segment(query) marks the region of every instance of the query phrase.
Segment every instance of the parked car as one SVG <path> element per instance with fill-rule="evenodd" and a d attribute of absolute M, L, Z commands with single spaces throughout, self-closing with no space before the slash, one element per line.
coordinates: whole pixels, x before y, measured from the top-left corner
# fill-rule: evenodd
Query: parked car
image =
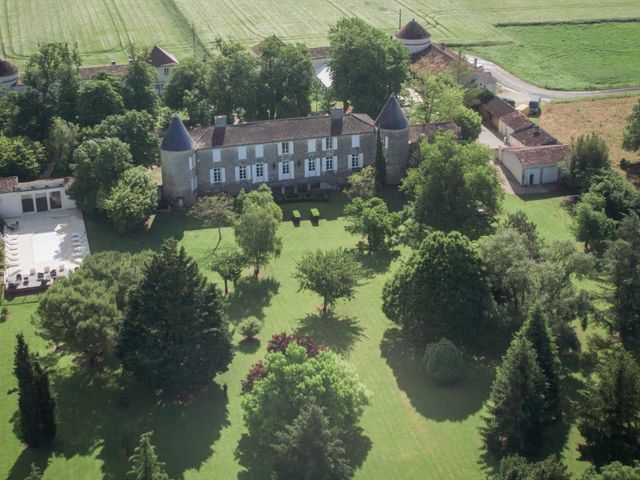
<path fill-rule="evenodd" d="M 515 107 L 515 100 L 514 100 L 510 98 L 502 98 L 503 101 L 507 103 L 513 107 Z"/>
<path fill-rule="evenodd" d="M 541 111 L 541 97 L 536 95 L 531 97 L 529 103 L 529 115 L 533 115 L 535 116 L 540 115 Z"/>

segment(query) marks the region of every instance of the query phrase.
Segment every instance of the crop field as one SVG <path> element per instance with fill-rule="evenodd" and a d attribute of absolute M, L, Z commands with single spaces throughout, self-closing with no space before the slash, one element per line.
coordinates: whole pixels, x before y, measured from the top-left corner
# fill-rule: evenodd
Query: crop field
<path fill-rule="evenodd" d="M 342 354 L 354 365 L 363 383 L 372 393 L 372 405 L 366 409 L 361 423 L 366 439 L 360 446 L 362 462 L 355 479 L 484 480 L 478 430 L 485 412 L 484 403 L 489 393 L 495 359 L 470 364 L 466 378 L 456 386 L 442 387 L 429 383 L 422 371 L 420 355 L 381 312 L 381 287 L 399 262 L 398 254 L 381 254 L 364 259 L 371 272 L 352 301 L 338 303 L 334 317 L 322 318 L 315 313 L 319 298 L 300 290 L 292 276 L 296 262 L 306 251 L 329 246 L 353 247 L 357 239 L 345 233 L 342 212 L 344 197 L 338 196 L 329 203 L 288 205 L 285 216 L 295 207 L 307 218 L 310 207 L 317 206 L 323 215 L 318 228 L 305 219 L 297 229 L 287 220 L 279 228 L 284 241 L 283 254 L 268 266 L 257 282 L 245 276 L 228 298 L 225 312 L 233 325 L 250 315 L 264 321 L 259 344 L 236 343 L 239 349 L 227 372 L 217 377 L 215 383 L 188 404 L 158 404 L 157 398 L 142 388 L 127 389 L 125 403 L 118 387 L 119 372 L 114 370 L 92 371 L 73 363 L 70 357 L 57 358 L 36 333 L 30 319 L 37 306 L 37 297 L 27 297 L 7 303 L 10 317 L 0 328 L 0 479 L 24 480 L 32 461 L 45 469 L 44 480 L 120 480 L 126 477 L 127 455 L 141 432 L 154 430 L 154 440 L 172 478 L 189 480 L 218 478 L 252 480 L 261 478 L 236 459 L 235 452 L 244 429 L 240 400 L 240 382 L 251 365 L 264 356 L 267 340 L 272 334 L 283 330 L 309 334 Z M 15 334 L 22 330 L 31 346 L 42 354 L 49 366 L 58 408 L 58 435 L 51 450 L 38 452 L 23 449 L 14 431 L 17 408 L 17 396 L 4 394 L 16 385 L 11 372 Z M 212 281 L 220 281 L 208 268 L 208 256 L 218 233 L 195 225 L 182 214 L 158 215 L 149 233 L 118 237 L 106 222 L 88 219 L 87 229 L 93 253 L 106 249 L 137 251 L 144 248 L 157 248 L 164 238 L 176 237 Z M 504 204 L 505 211 L 525 210 L 546 239 L 570 239 L 567 212 L 562 198 L 522 199 L 508 195 Z M 580 438 L 575 426 L 567 425 L 554 435 L 550 450 L 560 454 L 571 471 L 578 474 L 586 468 L 575 450 Z M 575 399 L 571 392 L 584 383 L 572 372 L 566 379 L 567 397 Z M 233 233 L 225 228 L 222 242 L 232 241 Z M 228 399 L 222 394 L 221 384 L 229 384 Z"/>
<path fill-rule="evenodd" d="M 120 0 L 1 0 L 0 5 L 0 54 L 20 63 L 42 42 L 53 41 L 76 42 L 86 65 L 102 64 L 112 59 L 121 61 L 126 58 L 126 48 L 129 42 L 145 45 L 160 44 L 182 58 L 192 53 L 194 42 L 198 47 L 211 48 L 216 37 L 233 38 L 249 46 L 274 33 L 286 40 L 303 42 L 309 46 L 326 44 L 328 30 L 339 18 L 357 16 L 390 33 L 397 29 L 401 10 L 403 23 L 412 18 L 419 20 L 432 34 L 434 41 L 460 45 L 518 45 L 517 50 L 512 48 L 483 50 L 485 54 L 501 61 L 506 68 L 513 66 L 545 83 L 547 73 L 552 80 L 554 73 L 545 68 L 541 72 L 522 70 L 521 63 L 540 61 L 549 48 L 563 50 L 561 57 L 576 57 L 573 61 L 577 65 L 583 59 L 594 59 L 599 46 L 583 55 L 579 47 L 567 46 L 576 27 L 566 29 L 569 33 L 563 34 L 564 26 L 552 29 L 550 36 L 545 29 L 529 27 L 495 27 L 497 23 L 577 21 L 592 21 L 598 19 L 627 19 L 640 17 L 640 3 L 636 0 L 569 0 L 561 2 L 553 0 L 356 0 L 140 0 L 132 1 Z M 602 48 L 612 48 L 625 54 L 639 55 L 640 45 L 623 47 L 629 38 L 638 38 L 623 27 L 612 27 L 608 25 L 592 27 L 599 32 L 592 43 L 604 42 Z M 611 69 L 609 80 L 596 77 L 594 82 L 617 84 L 636 83 L 638 65 L 629 59 L 627 68 L 617 59 L 619 69 Z M 584 77 L 553 80 L 563 87 L 590 78 L 586 71 Z M 557 60 L 548 64 L 551 69 L 562 68 L 563 64 Z M 519 56 L 508 55 L 509 50 L 520 52 Z"/>

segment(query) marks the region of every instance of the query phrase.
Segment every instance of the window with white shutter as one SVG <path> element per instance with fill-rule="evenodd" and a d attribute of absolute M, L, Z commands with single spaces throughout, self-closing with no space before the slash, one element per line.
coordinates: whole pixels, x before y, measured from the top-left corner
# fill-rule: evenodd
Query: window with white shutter
<path fill-rule="evenodd" d="M 224 181 L 224 169 L 222 168 L 214 168 L 210 170 L 210 183 L 212 184 L 216 184 L 223 183 Z"/>
<path fill-rule="evenodd" d="M 237 146 L 238 155 L 238 159 L 241 160 L 245 160 L 247 157 L 246 146 L 239 146 L 238 148 Z"/>
<path fill-rule="evenodd" d="M 214 149 L 212 150 L 212 154 L 213 162 L 216 163 L 217 163 L 221 161 L 221 153 L 220 149 Z"/>
<path fill-rule="evenodd" d="M 192 177 L 191 179 L 191 183 L 192 191 L 196 191 L 197 189 L 197 179 L 196 177 Z"/>
<path fill-rule="evenodd" d="M 331 156 L 327 157 L 325 157 L 324 162 L 324 171 L 335 171 L 335 166 L 336 168 L 335 161 L 335 157 Z"/>
<path fill-rule="evenodd" d="M 264 145 L 260 144 L 259 144 L 255 146 L 255 156 L 258 160 L 258 158 L 263 158 L 264 154 Z"/>
<path fill-rule="evenodd" d="M 194 161 L 193 156 L 189 156 L 188 161 L 189 170 L 193 170 L 194 168 Z"/>
<path fill-rule="evenodd" d="M 323 140 L 323 150 L 332 150 L 335 148 L 334 141 L 334 137 L 328 137 Z"/>
<path fill-rule="evenodd" d="M 352 147 L 353 148 L 359 148 L 360 146 L 360 135 L 352 135 L 351 139 Z"/>
<path fill-rule="evenodd" d="M 278 145 L 278 154 L 281 155 L 286 155 L 290 153 L 290 143 L 293 143 L 291 142 L 280 142 Z"/>
<path fill-rule="evenodd" d="M 359 155 L 357 154 L 351 154 L 350 157 L 350 167 L 351 169 L 355 169 L 360 167 L 359 162 Z"/>
<path fill-rule="evenodd" d="M 308 147 L 307 149 L 309 153 L 315 152 L 316 150 L 316 139 L 308 139 Z"/>
<path fill-rule="evenodd" d="M 387 149 L 389 148 L 389 138 L 390 137 L 386 136 L 384 138 L 384 148 Z"/>
<path fill-rule="evenodd" d="M 238 167 L 236 167 L 236 180 L 239 181 L 244 181 L 248 179 L 247 169 L 247 165 L 242 165 Z"/>

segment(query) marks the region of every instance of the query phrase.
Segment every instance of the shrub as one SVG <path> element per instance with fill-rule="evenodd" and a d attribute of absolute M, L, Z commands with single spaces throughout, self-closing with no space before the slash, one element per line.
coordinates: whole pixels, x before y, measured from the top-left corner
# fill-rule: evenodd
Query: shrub
<path fill-rule="evenodd" d="M 622 158 L 619 163 L 621 170 L 626 171 L 628 170 L 631 164 L 631 162 L 625 158 Z"/>
<path fill-rule="evenodd" d="M 260 332 L 261 328 L 261 324 L 259 320 L 255 317 L 251 317 L 246 319 L 240 324 L 239 329 L 240 333 L 247 339 L 252 339 Z"/>
<path fill-rule="evenodd" d="M 292 220 L 295 222 L 299 222 L 301 219 L 301 215 L 299 211 L 297 210 L 293 210 L 292 213 Z"/>
<path fill-rule="evenodd" d="M 8 320 L 9 316 L 9 312 L 7 308 L 5 307 L 4 306 L 0 312 L 0 323 L 3 323 Z"/>
<path fill-rule="evenodd" d="M 450 341 L 444 338 L 435 343 L 427 344 L 424 356 L 424 366 L 428 375 L 436 381 L 440 383 L 452 383 L 460 379 L 463 375 L 464 361 L 463 356 L 459 349 Z"/>

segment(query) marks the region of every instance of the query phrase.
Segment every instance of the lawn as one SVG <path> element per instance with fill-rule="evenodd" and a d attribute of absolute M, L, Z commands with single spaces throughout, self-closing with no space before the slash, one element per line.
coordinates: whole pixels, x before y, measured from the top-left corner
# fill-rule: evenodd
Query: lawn
<path fill-rule="evenodd" d="M 499 28 L 503 33 L 511 38 L 514 43 L 509 45 L 474 48 L 474 52 L 506 68 L 511 72 L 541 87 L 570 90 L 614 88 L 637 84 L 640 77 L 640 44 L 625 39 L 640 38 L 640 22 L 632 23 L 609 23 L 566 25 L 546 25 L 514 26 Z"/>
<path fill-rule="evenodd" d="M 398 28 L 400 10 L 403 23 L 415 17 L 431 32 L 434 41 L 458 45 L 509 45 L 503 49 L 485 50 L 486 55 L 504 60 L 504 67 L 521 70 L 526 75 L 535 74 L 545 82 L 557 80 L 563 89 L 577 81 L 571 76 L 580 74 L 575 67 L 587 59 L 583 80 L 589 81 L 592 72 L 594 82 L 637 83 L 638 61 L 633 61 L 640 53 L 637 43 L 625 41 L 634 37 L 634 24 L 589 27 L 600 33 L 594 37 L 580 36 L 578 46 L 573 46 L 573 32 L 582 27 L 552 27 L 549 40 L 545 29 L 536 28 L 498 28 L 496 22 L 526 22 L 575 21 L 640 17 L 640 3 L 635 0 L 619 0 L 612 4 L 595 0 L 539 1 L 519 0 L 393 0 L 307 0 L 303 2 L 292 0 L 143 0 L 132 2 L 121 0 L 49 0 L 45 2 L 34 0 L 5 0 L 0 6 L 0 54 L 22 63 L 41 41 L 76 41 L 86 65 L 103 64 L 113 59 L 124 61 L 127 57 L 126 45 L 131 41 L 145 45 L 160 44 L 181 58 L 191 54 L 193 45 L 192 26 L 197 44 L 211 48 L 218 37 L 235 39 L 246 45 L 252 45 L 273 33 L 286 40 L 303 42 L 309 46 L 326 45 L 329 27 L 342 17 L 357 16 L 391 34 Z M 524 70 L 521 65 L 532 64 L 544 59 L 540 72 Z M 613 62 L 608 55 L 612 52 L 620 52 Z M 596 57 L 602 51 L 608 52 L 606 57 Z M 558 43 L 565 38 L 570 45 Z M 627 61 L 625 66 L 619 59 L 624 57 Z M 572 71 L 560 74 L 557 69 Z M 581 50 L 587 40 L 586 53 Z"/>
<path fill-rule="evenodd" d="M 304 215 L 300 228 L 288 221 L 283 221 L 280 231 L 284 241 L 283 255 L 270 264 L 257 282 L 245 277 L 230 296 L 225 310 L 234 324 L 251 315 L 264 321 L 260 344 L 240 345 L 230 369 L 190 405 L 157 405 L 155 399 L 141 388 L 119 393 L 115 373 L 89 372 L 73 365 L 67 356 L 53 366 L 54 389 L 58 402 L 59 434 L 51 452 L 37 455 L 23 450 L 11 427 L 16 410 L 16 397 L 3 394 L 15 384 L 11 371 L 14 334 L 23 330 L 29 343 L 53 363 L 54 359 L 45 349 L 45 343 L 36 336 L 29 320 L 38 298 L 29 297 L 8 303 L 11 319 L 0 326 L 0 437 L 3 447 L 0 454 L 0 478 L 23 480 L 32 461 L 47 467 L 44 480 L 68 479 L 89 480 L 100 478 L 119 480 L 125 477 L 127 455 L 140 432 L 154 430 L 159 453 L 173 478 L 195 479 L 216 478 L 255 478 L 236 461 L 234 453 L 244 429 L 240 404 L 240 382 L 250 365 L 264 356 L 267 339 L 274 333 L 285 330 L 307 333 L 346 356 L 374 397 L 361 422 L 368 441 L 360 446 L 366 457 L 355 478 L 360 479 L 484 479 L 480 458 L 478 429 L 493 376 L 493 363 L 474 365 L 461 385 L 450 388 L 435 387 L 424 378 L 418 356 L 381 312 L 381 288 L 395 264 L 395 254 L 362 259 L 371 273 L 353 301 L 338 303 L 334 318 L 322 319 L 316 315 L 319 298 L 300 291 L 291 275 L 296 263 L 303 253 L 314 248 L 353 247 L 357 239 L 345 233 L 341 212 L 344 199 L 341 195 L 329 203 L 287 205 L 285 219 L 296 208 Z M 183 214 L 158 215 L 149 233 L 118 237 L 108 225 L 90 218 L 86 225 L 93 252 L 109 248 L 134 251 L 156 247 L 168 236 L 176 237 L 212 281 L 219 280 L 207 269 L 207 255 L 217 238 L 216 232 L 193 225 Z M 505 211 L 524 209 L 539 225 L 542 236 L 549 238 L 569 238 L 562 199 L 552 198 L 525 201 L 509 195 L 505 202 Z M 572 472 L 581 472 L 586 466 L 577 460 L 576 446 L 579 439 L 574 427 L 556 435 L 555 450 L 562 452 Z M 318 207 L 322 217 L 318 228 L 309 223 L 309 208 Z M 224 229 L 224 243 L 233 240 L 231 231 Z M 224 383 L 229 385 L 228 400 L 219 386 Z M 568 386 L 574 389 L 577 379 Z"/>

